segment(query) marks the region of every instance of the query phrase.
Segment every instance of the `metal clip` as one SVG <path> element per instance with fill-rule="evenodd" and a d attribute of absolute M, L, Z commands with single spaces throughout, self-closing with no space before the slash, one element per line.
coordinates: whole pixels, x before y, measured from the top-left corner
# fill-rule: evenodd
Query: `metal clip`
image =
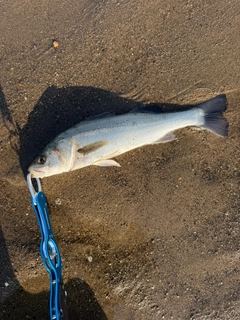
<path fill-rule="evenodd" d="M 35 197 L 37 193 L 42 191 L 40 180 L 39 178 L 35 178 L 36 182 L 37 182 L 37 186 L 38 190 L 36 191 L 33 186 L 32 181 L 32 176 L 31 178 L 32 174 L 30 172 L 27 176 L 27 182 L 29 190 L 33 199 L 35 199 Z"/>

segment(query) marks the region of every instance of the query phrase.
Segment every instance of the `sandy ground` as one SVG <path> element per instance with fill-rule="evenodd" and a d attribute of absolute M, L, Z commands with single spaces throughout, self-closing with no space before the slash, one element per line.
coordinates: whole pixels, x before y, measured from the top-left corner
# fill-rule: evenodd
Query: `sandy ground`
<path fill-rule="evenodd" d="M 92 167 L 44 179 L 43 187 L 48 199 L 53 229 L 60 248 L 64 266 L 63 274 L 68 294 L 69 319 L 114 319 L 119 320 L 142 319 L 240 319 L 240 228 L 239 204 L 240 71 L 240 4 L 238 0 L 226 1 L 157 0 L 81 1 L 52 1 L 0 0 L 0 85 L 0 144 L 1 166 L 0 219 L 1 223 L 0 242 L 0 319 L 48 319 L 49 277 L 42 264 L 39 253 L 39 232 L 35 216 L 30 204 L 30 196 L 24 176 L 29 165 L 42 148 L 57 134 L 90 115 L 108 111 L 119 113 L 127 112 L 141 103 L 171 104 L 165 107 L 177 109 L 180 105 L 195 104 L 211 98 L 220 93 L 226 93 L 229 105 L 226 114 L 230 126 L 228 138 L 220 138 L 210 133 L 187 128 L 177 132 L 178 140 L 167 144 L 146 147 L 118 157 L 122 168 L 106 168 Z M 54 39 L 59 46 L 53 48 Z"/>

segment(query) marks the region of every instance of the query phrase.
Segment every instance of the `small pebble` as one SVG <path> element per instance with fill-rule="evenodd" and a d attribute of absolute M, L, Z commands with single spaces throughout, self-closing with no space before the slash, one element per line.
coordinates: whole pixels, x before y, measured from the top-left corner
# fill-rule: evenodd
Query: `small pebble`
<path fill-rule="evenodd" d="M 56 206 L 57 205 L 61 205 L 61 199 L 60 198 L 56 198 L 55 201 Z"/>
<path fill-rule="evenodd" d="M 9 285 L 9 283 L 5 282 L 5 287 L 8 287 Z"/>
<path fill-rule="evenodd" d="M 52 44 L 54 48 L 58 48 L 59 44 L 55 39 Z"/>
<path fill-rule="evenodd" d="M 88 256 L 87 260 L 91 263 L 93 261 L 93 257 L 92 256 Z"/>

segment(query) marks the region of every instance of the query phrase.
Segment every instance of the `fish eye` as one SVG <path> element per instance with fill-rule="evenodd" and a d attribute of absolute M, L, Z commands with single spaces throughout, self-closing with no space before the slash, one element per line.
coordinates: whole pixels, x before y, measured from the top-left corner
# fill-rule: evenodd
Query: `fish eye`
<path fill-rule="evenodd" d="M 37 163 L 42 165 L 45 164 L 46 160 L 46 157 L 45 156 L 41 156 L 39 157 L 37 162 L 39 162 Z"/>

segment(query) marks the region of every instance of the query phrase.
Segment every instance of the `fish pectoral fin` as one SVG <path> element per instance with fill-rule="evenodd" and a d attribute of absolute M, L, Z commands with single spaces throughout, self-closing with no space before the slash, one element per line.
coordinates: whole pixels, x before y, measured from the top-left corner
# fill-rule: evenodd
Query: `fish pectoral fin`
<path fill-rule="evenodd" d="M 110 160 L 112 159 L 108 160 L 100 160 L 93 163 L 92 164 L 92 165 L 101 166 L 112 166 L 121 167 L 121 165 L 114 160 Z"/>
<path fill-rule="evenodd" d="M 77 150 L 77 152 L 84 155 L 84 156 L 95 151 L 96 151 L 106 145 L 107 145 L 108 142 L 105 140 L 101 141 L 98 141 L 91 144 L 85 146 Z"/>
<path fill-rule="evenodd" d="M 175 137 L 174 133 L 170 132 L 168 133 L 156 141 L 151 144 L 155 144 L 164 143 L 176 140 L 176 135 Z"/>

